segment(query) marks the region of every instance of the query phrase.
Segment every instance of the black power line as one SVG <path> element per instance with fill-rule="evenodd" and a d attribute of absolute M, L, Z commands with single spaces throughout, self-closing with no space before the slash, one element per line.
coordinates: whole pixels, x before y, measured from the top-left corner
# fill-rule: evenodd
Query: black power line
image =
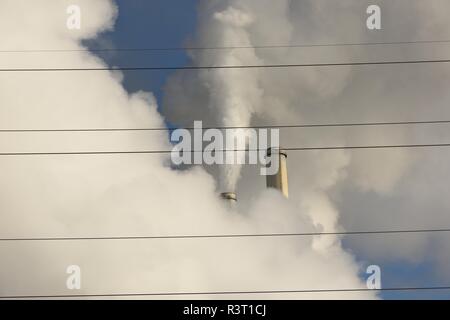
<path fill-rule="evenodd" d="M 141 150 L 119 151 L 78 151 L 56 152 L 1 152 L 0 156 L 39 156 L 62 155 L 113 155 L 136 154 L 169 154 L 173 152 L 200 153 L 205 152 L 202 150 L 178 150 Z M 335 146 L 313 147 L 283 147 L 282 149 L 286 151 L 303 151 L 326 150 L 347 150 L 370 149 L 389 149 L 412 148 L 439 148 L 450 147 L 450 143 L 438 143 L 436 144 L 415 144 L 393 145 L 373 145 L 351 146 Z M 224 149 L 220 150 L 215 150 L 215 152 L 247 152 L 266 151 L 266 149 Z"/>
<path fill-rule="evenodd" d="M 163 47 L 141 48 L 95 48 L 73 49 L 34 49 L 0 50 L 0 53 L 34 53 L 57 52 L 118 52 L 163 51 L 179 51 L 190 50 L 194 51 L 203 50 L 220 50 L 243 49 L 266 49 L 289 48 L 303 48 L 326 47 L 336 47 L 359 46 L 393 45 L 418 44 L 443 44 L 450 43 L 450 40 L 419 40 L 417 41 L 403 41 L 381 42 L 366 42 L 344 43 L 328 43 L 306 44 L 279 44 L 265 45 L 243 46 L 197 46 Z"/>
<path fill-rule="evenodd" d="M 446 124 L 450 123 L 450 120 L 425 120 L 423 121 L 408 121 L 386 122 L 347 123 L 332 123 L 300 124 L 278 125 L 239 126 L 220 126 L 214 127 L 210 126 L 202 127 L 203 130 L 214 129 L 224 130 L 229 129 L 278 129 L 301 128 L 310 128 L 333 127 L 345 127 L 368 126 L 378 126 L 401 125 L 410 125 L 433 124 Z M 177 128 L 157 127 L 150 127 L 146 128 L 76 128 L 54 129 L 0 129 L 0 133 L 36 132 L 103 132 L 126 131 L 169 131 L 179 129 L 194 130 L 194 127 Z"/>
<path fill-rule="evenodd" d="M 434 63 L 450 63 L 450 59 L 439 59 L 437 60 L 418 60 L 396 61 L 383 61 L 361 62 L 320 63 L 302 64 L 278 64 L 256 65 L 228 65 L 206 66 L 169 66 L 139 67 L 116 67 L 112 68 L 108 67 L 84 68 L 8 68 L 0 69 L 0 72 L 54 72 L 85 71 L 153 71 L 176 70 L 201 70 L 224 69 L 259 69 L 263 68 L 267 69 L 280 68 L 318 67 L 358 66 L 379 65 L 427 64 Z"/>
<path fill-rule="evenodd" d="M 329 289 L 280 290 L 266 290 L 244 291 L 227 291 L 183 292 L 164 292 L 142 293 L 116 293 L 94 294 L 73 294 L 51 295 L 20 295 L 0 296 L 0 299 L 38 299 L 67 298 L 83 298 L 96 297 L 100 298 L 113 297 L 128 297 L 151 296 L 178 296 L 201 295 L 236 295 L 259 294 L 281 294 L 304 293 L 322 293 L 345 292 L 367 292 L 372 291 L 376 292 L 381 291 L 419 291 L 442 290 L 450 290 L 450 286 L 429 286 L 425 287 L 393 287 L 376 289 L 362 288 L 351 288 Z"/>
<path fill-rule="evenodd" d="M 154 236 L 123 236 L 101 237 L 51 237 L 19 238 L 0 238 L 0 242 L 9 242 L 22 241 L 26 242 L 33 241 L 83 241 L 106 240 L 142 240 L 165 239 L 199 239 L 214 238 L 218 239 L 223 238 L 259 238 L 282 237 L 298 237 L 344 235 L 373 235 L 396 234 L 406 234 L 429 233 L 445 233 L 450 232 L 450 228 L 445 229 L 420 229 L 398 230 L 378 230 L 329 232 L 290 233 L 276 233 L 254 234 L 227 234 L 205 235 L 176 235 Z"/>

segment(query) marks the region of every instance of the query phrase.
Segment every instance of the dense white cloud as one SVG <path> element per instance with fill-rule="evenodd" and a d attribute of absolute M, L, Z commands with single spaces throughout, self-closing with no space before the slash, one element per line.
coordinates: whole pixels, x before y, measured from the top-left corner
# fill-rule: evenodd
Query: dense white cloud
<path fill-rule="evenodd" d="M 0 157 L 0 233 L 2 237 L 160 235 L 279 232 L 334 230 L 337 226 L 337 212 L 325 192 L 341 177 L 340 171 L 349 161 L 347 154 L 339 153 L 334 161 L 320 160 L 326 171 L 310 172 L 310 195 L 301 201 L 288 201 L 275 191 L 265 190 L 251 199 L 243 193 L 243 206 L 236 211 L 229 210 L 218 197 L 216 180 L 201 168 L 179 171 L 171 169 L 169 159 L 163 155 L 133 155 Z M 157 240 L 146 241 L 16 242 L 0 242 L 0 293 L 4 295 L 73 293 L 65 289 L 66 267 L 74 263 L 82 267 L 82 293 L 198 291 L 274 290 L 328 288 L 352 288 L 365 286 L 358 274 L 361 270 L 353 257 L 342 249 L 338 238 L 284 238 Z M 0 73 L 0 128 L 163 127 L 163 118 L 157 113 L 155 100 L 150 93 L 128 94 L 120 84 L 120 74 L 104 71 L 94 72 Z M 112 1 L 78 0 L 82 13 L 82 28 L 79 32 L 66 30 L 66 8 L 72 1 L 34 1 L 16 0 L 0 2 L 0 36 L 4 49 L 74 49 L 81 47 L 80 40 L 95 37 L 98 33 L 113 27 L 117 9 Z M 1 151 L 53 151 L 170 149 L 165 133 L 2 133 Z M 232 119 L 236 113 L 249 121 L 254 113 L 262 114 L 270 106 L 261 104 L 261 83 L 267 75 L 256 72 L 244 73 L 182 75 L 181 85 L 193 87 L 198 77 L 213 92 L 212 110 Z M 101 60 L 85 52 L 1 53 L 1 68 L 40 67 L 100 67 L 106 65 Z M 248 14 L 237 2 L 232 6 L 223 6 L 219 10 L 211 9 L 207 16 L 214 23 L 214 29 L 200 31 L 229 39 L 251 43 L 250 31 L 242 30 L 260 21 L 259 12 Z M 219 55 L 220 62 L 248 63 L 258 56 L 251 51 Z M 376 296 L 365 292 L 323 295 L 291 294 L 285 297 L 363 298 Z M 174 100 L 193 107 L 196 97 L 186 99 L 174 94 Z M 336 87 L 325 85 L 328 95 L 336 94 Z"/>

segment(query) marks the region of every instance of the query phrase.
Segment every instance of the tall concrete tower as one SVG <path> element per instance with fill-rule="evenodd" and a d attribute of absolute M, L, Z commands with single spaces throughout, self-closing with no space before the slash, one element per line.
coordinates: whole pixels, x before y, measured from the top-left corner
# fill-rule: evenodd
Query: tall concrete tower
<path fill-rule="evenodd" d="M 287 154 L 284 150 L 277 148 L 269 148 L 267 151 L 267 157 L 278 157 L 279 164 L 279 168 L 278 172 L 274 175 L 266 175 L 267 188 L 273 188 L 278 189 L 288 199 L 288 186 L 287 163 Z M 272 158 L 272 162 L 277 159 Z"/>

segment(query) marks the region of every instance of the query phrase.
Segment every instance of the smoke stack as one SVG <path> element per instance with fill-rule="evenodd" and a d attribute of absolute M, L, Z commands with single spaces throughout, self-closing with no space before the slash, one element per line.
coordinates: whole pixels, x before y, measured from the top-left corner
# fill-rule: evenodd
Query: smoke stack
<path fill-rule="evenodd" d="M 237 197 L 235 193 L 233 192 L 224 192 L 220 194 L 221 198 L 225 200 L 231 204 L 235 204 L 237 201 Z"/>
<path fill-rule="evenodd" d="M 267 151 L 267 156 L 269 157 L 273 156 L 274 157 L 278 157 L 279 164 L 279 168 L 278 172 L 274 175 L 266 175 L 267 188 L 274 188 L 282 192 L 282 194 L 288 199 L 288 188 L 287 161 L 287 154 L 284 150 L 277 148 L 269 148 Z M 272 161 L 276 161 L 276 159 L 272 158 Z"/>

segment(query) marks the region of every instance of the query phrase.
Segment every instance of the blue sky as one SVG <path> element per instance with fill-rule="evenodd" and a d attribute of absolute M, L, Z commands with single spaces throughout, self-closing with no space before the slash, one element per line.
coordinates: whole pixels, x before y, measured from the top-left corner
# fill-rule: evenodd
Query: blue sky
<path fill-rule="evenodd" d="M 119 8 L 119 14 L 114 31 L 104 34 L 100 40 L 89 44 L 91 48 L 101 47 L 105 44 L 112 45 L 116 48 L 166 48 L 182 46 L 187 36 L 194 32 L 196 21 L 196 6 L 197 0 L 185 0 L 181 1 L 175 0 L 154 1 L 136 0 L 129 1 L 123 0 L 118 0 Z M 98 54 L 111 65 L 120 66 L 182 65 L 187 62 L 187 55 L 182 51 L 170 51 L 110 52 Z M 162 94 L 162 87 L 171 71 L 134 72 L 129 70 L 125 75 L 124 85 L 128 91 L 133 92 L 140 90 L 152 91 L 160 102 Z"/>
<path fill-rule="evenodd" d="M 177 47 L 182 46 L 187 37 L 194 32 L 196 23 L 196 6 L 197 0 L 166 0 L 162 1 L 128 0 L 118 0 L 119 6 L 119 14 L 114 31 L 106 33 L 99 40 L 88 43 L 91 48 L 100 47 L 105 44 L 112 44 L 117 48 L 136 48 Z M 415 265 L 400 262 L 382 265 L 382 282 L 384 287 L 430 286 L 443 285 L 434 275 L 429 263 Z M 183 51 L 167 51 L 149 52 L 129 52 L 103 53 L 99 54 L 112 66 L 127 66 L 182 65 L 189 61 Z M 160 106 L 163 93 L 163 86 L 170 72 L 166 71 L 138 72 L 125 72 L 124 84 L 127 90 L 131 92 L 142 90 L 153 92 L 157 98 Z M 384 292 L 382 297 L 389 299 L 426 298 L 450 298 L 450 292 L 446 291 L 438 292 L 427 291 L 421 292 L 414 292 Z M 367 257 L 356 256 L 361 260 L 371 263 Z"/>

